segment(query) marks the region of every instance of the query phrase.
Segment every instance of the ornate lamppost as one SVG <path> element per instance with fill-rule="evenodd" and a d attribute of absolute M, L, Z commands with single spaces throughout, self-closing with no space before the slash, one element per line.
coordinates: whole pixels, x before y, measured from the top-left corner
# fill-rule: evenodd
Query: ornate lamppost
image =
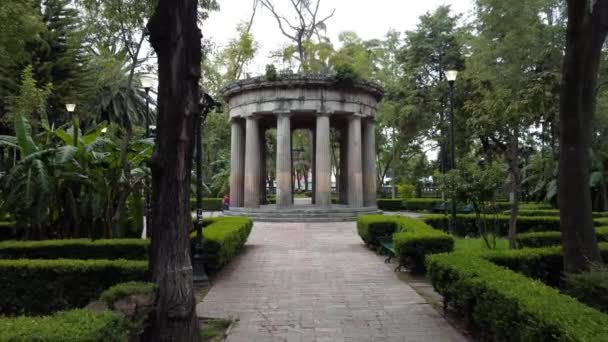
<path fill-rule="evenodd" d="M 77 115 L 75 111 L 76 107 L 76 104 L 71 103 L 64 105 L 66 106 L 66 110 L 72 115 L 73 125 L 73 132 L 74 146 L 77 147 L 78 145 L 78 138 L 79 124 Z"/>
<path fill-rule="evenodd" d="M 445 72 L 449 87 L 450 111 L 449 113 L 450 117 L 450 169 L 454 169 L 456 167 L 455 158 L 455 143 L 454 120 L 454 84 L 456 80 L 458 74 L 458 70 L 449 70 Z M 451 208 L 452 224 L 451 229 L 454 233 L 456 222 L 456 198 L 453 197 L 451 203 Z"/>

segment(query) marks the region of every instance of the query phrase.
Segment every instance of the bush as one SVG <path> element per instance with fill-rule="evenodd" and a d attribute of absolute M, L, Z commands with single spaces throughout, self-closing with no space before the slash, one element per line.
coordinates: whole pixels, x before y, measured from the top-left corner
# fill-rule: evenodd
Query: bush
<path fill-rule="evenodd" d="M 517 244 L 519 248 L 535 248 L 542 247 L 559 245 L 562 243 L 561 238 L 561 232 L 557 231 L 552 231 L 550 232 L 537 232 L 521 234 L 518 234 L 516 238 L 517 240 Z M 608 242 L 608 227 L 602 227 L 596 229 L 596 235 L 599 242 Z"/>
<path fill-rule="evenodd" d="M 238 255 L 246 242 L 254 223 L 251 219 L 240 217 L 222 217 L 205 220 L 209 223 L 203 230 L 203 254 L 206 270 L 211 273 L 216 272 Z M 190 237 L 193 244 L 196 237 L 195 231 Z"/>
<path fill-rule="evenodd" d="M 362 239 L 368 246 L 377 247 L 380 239 L 392 236 L 395 253 L 399 260 L 401 265 L 408 267 L 413 273 L 419 273 L 424 271 L 424 259 L 426 255 L 441 252 L 448 252 L 453 250 L 454 241 L 452 237 L 445 233 L 432 228 L 420 220 L 404 217 L 377 215 L 364 215 L 358 217 L 357 222 L 358 233 Z"/>
<path fill-rule="evenodd" d="M 0 241 L 9 240 L 10 240 L 18 238 L 17 233 L 16 223 L 14 222 L 4 222 L 0 221 Z"/>
<path fill-rule="evenodd" d="M 608 313 L 608 267 L 601 265 L 593 266 L 590 271 L 578 274 L 568 274 L 565 279 L 566 287 L 566 292 L 580 301 L 605 313 Z"/>
<path fill-rule="evenodd" d="M 445 304 L 456 310 L 458 315 L 464 317 L 479 334 L 482 340 L 507 341 L 601 341 L 608 340 L 608 316 L 601 313 L 537 281 L 494 264 L 482 258 L 462 253 L 432 255 L 427 259 L 428 273 L 436 290 L 443 295 Z"/>
<path fill-rule="evenodd" d="M 223 198 L 204 198 L 203 200 L 202 207 L 204 211 L 221 211 L 223 207 Z M 197 206 L 196 198 L 191 198 L 190 203 L 191 208 L 192 210 L 196 210 Z"/>
<path fill-rule="evenodd" d="M 397 218 L 398 232 L 393 235 L 393 242 L 396 256 L 399 258 L 400 264 L 406 266 L 414 273 L 424 273 L 425 269 L 425 256 L 432 254 L 452 251 L 454 246 L 454 239 L 449 235 L 441 231 L 434 229 L 423 222 L 416 219 L 404 217 Z"/>
<path fill-rule="evenodd" d="M 401 199 L 386 199 L 382 198 L 384 199 L 378 199 L 377 201 L 378 209 L 386 211 L 399 211 L 404 209 L 403 200 Z"/>
<path fill-rule="evenodd" d="M 405 200 L 405 199 L 414 198 L 416 193 L 416 186 L 409 184 L 403 184 L 397 186 L 398 191 L 401 198 Z"/>
<path fill-rule="evenodd" d="M 517 222 L 517 230 L 521 233 L 539 231 L 560 231 L 559 221 L 559 217 L 552 216 L 544 217 L 540 216 L 534 217 L 519 216 Z M 479 233 L 476 223 L 476 214 L 459 214 L 457 217 L 454 234 L 460 236 L 477 236 Z M 423 220 L 434 228 L 439 229 L 446 230 L 449 225 L 450 217 L 442 214 L 424 215 Z M 504 215 L 489 215 L 485 217 L 490 222 L 496 219 L 498 225 L 499 235 L 503 236 L 507 235 L 510 216 Z"/>
<path fill-rule="evenodd" d="M 51 316 L 39 317 L 10 317 L 0 318 L 0 341 L 38 341 L 55 342 L 78 341 L 103 342 L 128 341 L 128 333 L 124 325 L 122 315 L 109 311 L 97 313 L 87 310 L 71 310 L 73 311 L 60 312 Z M 47 298 L 42 296 L 39 300 L 44 300 Z"/>
<path fill-rule="evenodd" d="M 432 211 L 434 206 L 439 205 L 444 201 L 436 198 L 411 198 L 405 200 L 404 203 L 405 209 L 412 211 Z"/>
<path fill-rule="evenodd" d="M 553 216 L 559 216 L 560 212 L 558 209 L 546 209 L 532 210 L 525 209 L 521 210 L 517 213 L 521 216 L 533 217 L 536 216 L 546 216 L 544 217 Z M 593 212 L 592 214 L 593 218 L 604 218 L 608 217 L 608 212 Z M 505 215 L 510 215 L 510 210 L 504 212 Z"/>
<path fill-rule="evenodd" d="M 33 260 L 21 259 L 19 260 L 0 260 L 0 314 L 46 314 L 60 310 L 85 306 L 93 299 L 97 298 L 106 288 L 118 283 L 136 280 L 140 281 L 146 279 L 148 266 L 146 261 L 108 260 L 71 260 L 67 259 L 49 260 Z"/>
<path fill-rule="evenodd" d="M 122 283 L 114 285 L 102 292 L 100 300 L 104 302 L 111 307 L 114 302 L 123 298 L 128 297 L 134 295 L 142 295 L 155 297 L 154 296 L 156 289 L 156 284 L 147 282 L 139 282 L 134 281 L 130 282 Z"/>
<path fill-rule="evenodd" d="M 119 259 L 142 260 L 147 260 L 149 241 L 141 239 L 119 239 L 103 240 L 75 239 L 68 239 L 64 240 L 22 241 L 6 241 L 0 242 L 0 259 L 58 259 L 62 258 L 69 259 L 105 259 L 112 260 Z"/>

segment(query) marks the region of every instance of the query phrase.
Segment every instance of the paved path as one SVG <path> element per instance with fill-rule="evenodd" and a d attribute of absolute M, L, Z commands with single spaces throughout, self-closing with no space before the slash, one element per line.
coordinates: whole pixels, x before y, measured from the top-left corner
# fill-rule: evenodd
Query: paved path
<path fill-rule="evenodd" d="M 228 341 L 400 341 L 467 341 L 447 323 L 439 313 L 408 285 L 398 279 L 390 266 L 383 263 L 383 259 L 366 248 L 357 236 L 355 223 L 256 223 L 243 254 L 229 265 L 218 277 L 214 285 L 203 302 L 197 306 L 198 315 L 209 317 L 232 317 L 240 320 L 231 332 Z"/>

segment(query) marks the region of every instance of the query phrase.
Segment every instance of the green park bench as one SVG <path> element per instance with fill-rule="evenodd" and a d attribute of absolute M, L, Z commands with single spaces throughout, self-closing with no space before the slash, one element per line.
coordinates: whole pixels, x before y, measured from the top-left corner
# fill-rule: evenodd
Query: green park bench
<path fill-rule="evenodd" d="M 392 235 L 388 235 L 382 237 L 378 239 L 378 241 L 383 250 L 387 253 L 387 257 L 385 258 L 384 263 L 389 264 L 391 261 L 394 256 L 395 258 L 395 250 L 393 242 Z M 402 265 L 399 262 L 399 265 L 394 269 L 394 273 L 395 272 L 400 269 Z"/>

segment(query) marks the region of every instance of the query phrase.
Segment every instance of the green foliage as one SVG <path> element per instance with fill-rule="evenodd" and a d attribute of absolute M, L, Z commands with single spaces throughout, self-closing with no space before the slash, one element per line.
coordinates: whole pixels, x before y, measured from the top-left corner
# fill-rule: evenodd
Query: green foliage
<path fill-rule="evenodd" d="M 415 194 L 416 188 L 414 185 L 408 184 L 402 184 L 397 186 L 397 188 L 401 198 L 404 200 L 410 199 L 415 197 L 416 193 Z"/>
<path fill-rule="evenodd" d="M 55 311 L 86 306 L 90 301 L 97 298 L 106 288 L 121 282 L 145 280 L 148 269 L 147 261 L 107 260 L 72 260 L 68 259 L 48 260 L 34 260 L 21 259 L 17 260 L 0 260 L 0 314 L 47 314 Z"/>
<path fill-rule="evenodd" d="M 36 80 L 34 79 L 31 65 L 27 65 L 22 73 L 19 94 L 11 99 L 9 106 L 9 115 L 3 117 L 4 122 L 13 122 L 19 115 L 27 118 L 29 122 L 33 123 L 33 131 L 36 132 L 43 128 L 48 129 L 49 125 L 47 114 L 47 100 L 52 92 L 52 84 L 47 84 L 40 88 L 36 84 Z"/>
<path fill-rule="evenodd" d="M 524 216 L 559 216 L 560 213 L 558 209 L 543 209 L 533 210 L 525 209 L 519 211 L 519 215 Z M 608 212 L 593 212 L 592 214 L 593 218 L 604 218 L 608 217 Z M 507 211 L 503 213 L 508 215 L 511 211 Z"/>
<path fill-rule="evenodd" d="M 102 292 L 100 296 L 100 300 L 104 301 L 109 307 L 112 307 L 113 303 L 119 300 L 130 296 L 139 295 L 150 296 L 155 299 L 156 283 L 140 282 L 133 281 L 131 282 L 122 283 L 114 285 Z"/>
<path fill-rule="evenodd" d="M 269 81 L 277 81 L 278 79 L 278 74 L 275 66 L 273 65 L 275 64 L 270 64 L 266 65 L 266 79 Z"/>
<path fill-rule="evenodd" d="M 521 233 L 547 231 L 560 231 L 559 221 L 559 217 L 551 216 L 544 217 L 540 216 L 529 217 L 519 216 L 517 220 L 518 231 Z M 478 236 L 478 217 L 474 214 L 458 214 L 457 216 L 454 234 L 458 236 Z M 508 232 L 508 228 L 510 216 L 504 215 L 482 215 L 485 219 L 494 221 L 496 225 L 496 232 L 498 236 L 506 236 Z M 433 214 L 424 216 L 423 220 L 437 229 L 447 229 L 450 218 L 447 215 Z"/>
<path fill-rule="evenodd" d="M 74 310 L 56 313 L 51 316 L 35 317 L 28 316 L 12 317 L 0 317 L 0 341 L 38 341 L 53 342 L 76 341 L 105 342 L 123 342 L 128 340 L 128 333 L 125 328 L 123 318 L 120 314 L 108 311 L 98 313 L 87 310 Z"/>
<path fill-rule="evenodd" d="M 148 256 L 148 251 L 149 241 L 140 239 L 118 239 L 100 240 L 78 239 L 66 239 L 64 240 L 24 241 L 6 241 L 0 242 L 0 259 L 101 259 L 114 260 L 118 259 L 139 260 L 146 260 Z"/>
<path fill-rule="evenodd" d="M 409 211 L 433 211 L 434 207 L 443 203 L 443 200 L 435 198 L 409 198 L 404 201 L 405 208 Z"/>
<path fill-rule="evenodd" d="M 589 271 L 578 274 L 568 274 L 565 280 L 566 286 L 566 292 L 580 301 L 605 313 L 608 313 L 608 267 L 601 265 L 594 265 Z"/>
<path fill-rule="evenodd" d="M 552 246 L 561 245 L 562 242 L 561 237 L 561 232 L 557 231 L 549 231 L 547 232 L 537 232 L 521 234 L 517 234 L 517 244 L 519 248 L 534 248 Z M 596 234 L 598 242 L 608 242 L 608 227 L 601 227 L 596 229 Z"/>
<path fill-rule="evenodd" d="M 203 229 L 203 250 L 206 270 L 213 273 L 219 270 L 239 254 L 247 240 L 253 226 L 253 222 L 251 219 L 238 217 L 221 217 L 223 218 L 208 219 L 205 221 L 209 224 Z M 197 233 L 192 233 L 191 240 L 193 243 Z"/>
<path fill-rule="evenodd" d="M 357 218 L 357 224 L 358 234 L 367 245 L 374 248 L 380 245 L 380 239 L 392 238 L 396 255 L 399 259 L 401 265 L 407 266 L 412 272 L 417 273 L 424 272 L 424 262 L 426 255 L 435 253 L 448 252 L 452 251 L 454 244 L 454 239 L 447 234 L 431 227 L 419 220 L 405 217 L 374 215 L 364 215 Z"/>
<path fill-rule="evenodd" d="M 525 276 L 506 269 L 480 257 L 464 253 L 434 255 L 429 257 L 427 263 L 428 273 L 435 288 L 444 298 L 445 303 L 455 310 L 458 316 L 465 318 L 483 340 L 528 341 L 596 341 L 608 339 L 608 316 L 601 313 L 537 281 L 531 280 Z"/>
<path fill-rule="evenodd" d="M 377 203 L 378 207 L 380 210 L 389 211 L 399 211 L 405 209 L 404 207 L 404 203 L 402 199 L 388 199 L 380 198 L 382 199 L 377 199 Z"/>
<path fill-rule="evenodd" d="M 335 74 L 334 79 L 335 77 L 336 82 L 339 86 L 343 86 L 345 87 L 352 86 L 354 82 L 358 80 L 360 77 L 352 66 L 347 64 L 343 64 L 335 66 Z"/>

